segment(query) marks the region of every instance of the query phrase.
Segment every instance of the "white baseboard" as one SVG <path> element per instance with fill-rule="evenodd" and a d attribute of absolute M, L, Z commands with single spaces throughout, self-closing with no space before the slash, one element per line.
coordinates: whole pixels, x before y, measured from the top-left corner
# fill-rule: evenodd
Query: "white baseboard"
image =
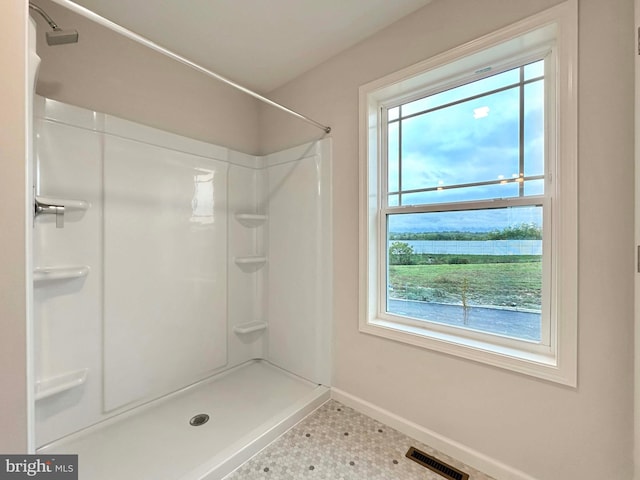
<path fill-rule="evenodd" d="M 538 480 L 533 477 L 479 452 L 469 447 L 421 426 L 377 406 L 365 400 L 333 387 L 331 391 L 331 398 L 403 433 L 491 476 L 501 480 Z"/>

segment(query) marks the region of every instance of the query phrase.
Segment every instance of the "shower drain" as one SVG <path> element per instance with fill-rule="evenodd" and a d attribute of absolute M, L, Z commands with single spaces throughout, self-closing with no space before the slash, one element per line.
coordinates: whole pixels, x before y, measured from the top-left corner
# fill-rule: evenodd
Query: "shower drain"
<path fill-rule="evenodd" d="M 189 422 L 191 426 L 200 426 L 208 422 L 209 418 L 210 418 L 209 415 L 205 414 L 199 414 L 192 417 Z"/>

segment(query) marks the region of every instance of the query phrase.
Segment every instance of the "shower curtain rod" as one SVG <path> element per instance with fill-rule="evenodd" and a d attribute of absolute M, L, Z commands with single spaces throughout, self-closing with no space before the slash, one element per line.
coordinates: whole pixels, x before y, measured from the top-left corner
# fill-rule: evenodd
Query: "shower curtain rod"
<path fill-rule="evenodd" d="M 323 130 L 327 134 L 331 132 L 331 127 L 322 124 L 308 117 L 263 96 L 255 92 L 193 62 L 159 45 L 148 39 L 125 28 L 69 0 L 51 0 L 54 2 L 117 33 L 160 53 L 189 67 L 247 94 L 259 100 L 294 116 L 314 126 Z"/>

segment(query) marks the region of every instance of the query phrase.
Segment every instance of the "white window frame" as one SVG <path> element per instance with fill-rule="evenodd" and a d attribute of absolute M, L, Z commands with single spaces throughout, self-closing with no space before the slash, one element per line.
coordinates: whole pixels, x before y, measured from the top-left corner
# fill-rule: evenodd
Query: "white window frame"
<path fill-rule="evenodd" d="M 577 383 L 577 131 L 577 1 L 570 0 L 564 3 L 505 28 L 360 87 L 360 302 L 359 329 L 363 332 L 500 367 L 574 387 Z M 512 68 L 530 59 L 545 58 L 546 122 L 545 196 L 540 203 L 544 202 L 543 317 L 543 342 L 534 343 L 454 327 L 415 320 L 386 312 L 386 246 L 386 213 L 424 211 L 424 207 L 386 208 L 386 157 L 380 153 L 386 151 L 386 114 L 387 108 L 439 91 L 487 76 L 486 70 L 489 65 L 494 73 Z M 523 199 L 503 200 L 505 206 L 517 205 Z"/>

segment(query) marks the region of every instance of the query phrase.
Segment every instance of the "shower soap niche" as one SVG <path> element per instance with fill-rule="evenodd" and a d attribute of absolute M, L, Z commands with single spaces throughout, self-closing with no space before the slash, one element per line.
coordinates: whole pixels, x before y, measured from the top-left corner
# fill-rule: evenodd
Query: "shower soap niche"
<path fill-rule="evenodd" d="M 86 381 L 88 369 L 82 369 L 47 379 L 37 381 L 35 388 L 35 399 L 39 400 L 50 397 L 57 394 L 83 385 Z"/>
<path fill-rule="evenodd" d="M 268 218 L 267 215 L 260 214 L 246 213 L 241 213 L 239 212 L 235 214 L 236 220 L 244 226 L 251 228 L 260 226 L 264 224 Z"/>
<path fill-rule="evenodd" d="M 233 331 L 238 334 L 246 334 L 259 331 L 264 331 L 267 327 L 267 323 L 260 321 L 255 321 L 251 322 L 248 322 L 237 325 L 233 327 Z"/>
<path fill-rule="evenodd" d="M 85 265 L 79 265 L 75 266 L 41 267 L 34 269 L 33 275 L 34 285 L 42 285 L 53 281 L 74 279 L 86 277 L 90 271 L 90 267 Z"/>

